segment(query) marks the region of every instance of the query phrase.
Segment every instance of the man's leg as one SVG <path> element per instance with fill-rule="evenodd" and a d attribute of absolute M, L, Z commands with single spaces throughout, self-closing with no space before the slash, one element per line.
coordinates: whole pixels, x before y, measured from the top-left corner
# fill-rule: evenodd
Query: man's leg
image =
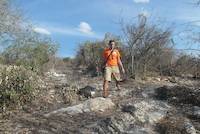
<path fill-rule="evenodd" d="M 110 80 L 111 82 L 111 68 L 110 67 L 106 67 L 105 70 L 104 78 L 103 89 L 103 97 L 108 97 L 109 94 L 108 89 L 108 85 Z"/>
<path fill-rule="evenodd" d="M 108 97 L 108 93 L 109 95 L 108 90 L 108 81 L 106 80 L 104 80 L 103 87 L 103 97 Z"/>
<path fill-rule="evenodd" d="M 115 79 L 116 83 L 116 86 L 118 90 L 120 90 L 120 86 L 119 83 L 121 79 L 119 68 L 120 67 L 113 67 L 113 73 L 114 71 L 113 75 Z"/>
<path fill-rule="evenodd" d="M 119 84 L 119 81 L 116 81 L 116 86 L 118 90 L 121 90 L 121 88 Z"/>

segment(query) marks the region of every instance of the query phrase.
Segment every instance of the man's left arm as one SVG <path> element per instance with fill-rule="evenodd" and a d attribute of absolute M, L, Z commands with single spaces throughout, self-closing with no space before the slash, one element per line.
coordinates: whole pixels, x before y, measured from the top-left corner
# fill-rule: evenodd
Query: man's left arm
<path fill-rule="evenodd" d="M 118 56 L 118 63 L 121 68 L 123 73 L 125 73 L 125 70 L 122 63 L 120 56 L 120 53 Z"/>

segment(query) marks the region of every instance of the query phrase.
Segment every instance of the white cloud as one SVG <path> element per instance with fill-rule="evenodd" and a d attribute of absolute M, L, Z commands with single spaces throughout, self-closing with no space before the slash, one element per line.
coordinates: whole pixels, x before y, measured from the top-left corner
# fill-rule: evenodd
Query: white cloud
<path fill-rule="evenodd" d="M 91 34 L 89 35 L 94 34 L 92 31 L 92 29 L 90 25 L 86 22 L 80 22 L 79 27 L 78 25 L 78 30 L 83 33 L 87 34 Z"/>
<path fill-rule="evenodd" d="M 151 1 L 149 0 L 134 0 L 135 3 L 149 3 Z"/>
<path fill-rule="evenodd" d="M 53 33 L 61 34 L 72 35 L 78 35 L 78 31 L 77 33 L 76 29 L 67 27 L 48 27 L 49 30 Z"/>
<path fill-rule="evenodd" d="M 56 34 L 64 35 L 75 36 L 80 36 L 84 37 L 95 38 L 100 39 L 104 37 L 103 34 L 99 34 L 94 32 L 89 24 L 85 22 L 80 22 L 80 23 L 77 27 L 73 27 L 61 26 L 55 25 L 53 26 L 46 23 L 42 25 L 36 25 L 34 29 L 33 30 L 38 33 L 49 35 Z"/>
<path fill-rule="evenodd" d="M 43 34 L 50 35 L 52 33 L 50 31 L 44 28 L 40 27 L 35 27 L 33 30 L 38 33 Z"/>

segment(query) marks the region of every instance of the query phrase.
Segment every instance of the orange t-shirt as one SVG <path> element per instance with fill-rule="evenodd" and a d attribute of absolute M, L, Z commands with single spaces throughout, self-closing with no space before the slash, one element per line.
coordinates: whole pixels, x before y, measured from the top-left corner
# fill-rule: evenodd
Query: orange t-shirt
<path fill-rule="evenodd" d="M 118 64 L 118 62 L 120 58 L 120 54 L 118 50 L 116 49 L 115 48 L 110 56 L 111 50 L 108 48 L 104 50 L 103 54 L 104 60 L 107 60 L 106 66 L 117 66 Z M 109 56 L 109 58 L 107 57 Z M 108 61 L 107 59 L 108 58 Z"/>

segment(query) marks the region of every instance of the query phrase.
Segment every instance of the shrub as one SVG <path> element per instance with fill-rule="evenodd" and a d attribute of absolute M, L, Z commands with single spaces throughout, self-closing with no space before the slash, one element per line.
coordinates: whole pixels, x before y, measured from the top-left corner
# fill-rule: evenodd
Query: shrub
<path fill-rule="evenodd" d="M 33 99 L 36 94 L 36 89 L 40 88 L 39 87 L 37 82 L 38 80 L 37 75 L 31 71 L 25 69 L 24 67 L 20 66 L 7 66 L 9 67 L 3 66 L 0 72 L 0 107 L 5 110 L 5 108 L 10 108 L 12 109 L 19 108 L 25 104 L 29 102 Z"/>
<path fill-rule="evenodd" d="M 57 46 L 50 44 L 46 43 L 48 44 L 37 42 L 35 42 L 31 45 L 26 45 L 28 44 L 21 45 L 23 44 L 17 45 L 19 44 L 12 45 L 5 49 L 2 55 L 3 55 L 5 64 L 10 64 L 21 65 L 38 73 L 41 73 L 43 65 L 49 61 L 50 59 L 48 58 L 52 55 L 54 55 L 57 50 Z"/>

